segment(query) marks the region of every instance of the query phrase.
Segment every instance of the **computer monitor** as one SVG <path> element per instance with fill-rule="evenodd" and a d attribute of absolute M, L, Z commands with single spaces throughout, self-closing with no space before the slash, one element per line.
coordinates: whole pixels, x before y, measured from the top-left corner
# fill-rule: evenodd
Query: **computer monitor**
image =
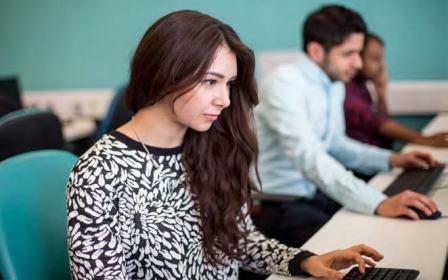
<path fill-rule="evenodd" d="M 23 105 L 21 99 L 21 94 L 18 79 L 15 77 L 9 77 L 5 78 L 0 78 L 0 117 L 10 112 L 23 108 Z"/>

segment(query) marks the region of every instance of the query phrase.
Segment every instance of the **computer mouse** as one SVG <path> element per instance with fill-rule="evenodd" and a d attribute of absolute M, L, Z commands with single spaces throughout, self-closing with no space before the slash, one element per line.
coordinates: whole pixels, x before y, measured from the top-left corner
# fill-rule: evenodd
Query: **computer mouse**
<path fill-rule="evenodd" d="M 416 212 L 420 219 L 425 220 L 433 220 L 437 219 L 441 217 L 441 212 L 438 210 L 437 210 L 430 215 L 429 216 L 424 213 L 424 212 L 419 209 L 414 207 L 411 207 L 409 208 Z"/>

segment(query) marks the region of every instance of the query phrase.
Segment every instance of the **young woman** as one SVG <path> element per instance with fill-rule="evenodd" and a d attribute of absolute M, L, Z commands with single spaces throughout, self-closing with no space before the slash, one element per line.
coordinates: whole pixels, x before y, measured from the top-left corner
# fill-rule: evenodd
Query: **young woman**
<path fill-rule="evenodd" d="M 71 174 L 67 189 L 69 255 L 73 279 L 237 279 L 239 267 L 265 274 L 278 273 L 289 275 L 307 273 L 317 276 L 340 278 L 341 274 L 337 270 L 357 263 L 363 271 L 365 264 L 374 265 L 373 261 L 363 255 L 378 261 L 383 257 L 373 249 L 362 245 L 317 256 L 307 251 L 288 247 L 264 236 L 255 229 L 248 214 L 248 205 L 254 185 L 249 178 L 250 169 L 256 160 L 257 144 L 251 122 L 253 107 L 258 103 L 254 75 L 254 54 L 240 40 L 231 27 L 209 16 L 193 11 L 178 11 L 160 19 L 148 29 L 140 43 L 133 59 L 126 100 L 128 106 L 135 114 L 131 121 L 101 139 L 79 159 Z"/>

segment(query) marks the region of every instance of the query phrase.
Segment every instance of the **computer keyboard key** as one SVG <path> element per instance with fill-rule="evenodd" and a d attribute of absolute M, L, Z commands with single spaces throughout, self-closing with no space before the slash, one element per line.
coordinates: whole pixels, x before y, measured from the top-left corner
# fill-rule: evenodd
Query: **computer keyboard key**
<path fill-rule="evenodd" d="M 385 280 L 393 280 L 398 272 L 398 270 L 396 269 L 391 270 L 387 271 L 387 274 L 382 278 Z"/>
<path fill-rule="evenodd" d="M 376 275 L 379 279 L 383 278 L 387 273 L 387 269 L 384 269 L 380 268 L 379 270 L 378 268 L 378 273 Z"/>
<path fill-rule="evenodd" d="M 359 273 L 358 267 L 354 267 L 344 276 L 343 280 L 367 280 L 371 279 L 386 280 L 415 280 L 420 273 L 416 270 L 407 269 L 385 268 L 366 268 L 365 273 Z"/>
<path fill-rule="evenodd" d="M 411 170 L 406 170 L 396 177 L 392 183 L 384 190 L 384 193 L 389 196 L 392 196 L 401 192 L 405 190 L 410 190 L 424 194 L 426 194 L 431 190 L 433 185 L 442 174 L 445 166 L 439 166 L 432 168 L 427 169 Z"/>

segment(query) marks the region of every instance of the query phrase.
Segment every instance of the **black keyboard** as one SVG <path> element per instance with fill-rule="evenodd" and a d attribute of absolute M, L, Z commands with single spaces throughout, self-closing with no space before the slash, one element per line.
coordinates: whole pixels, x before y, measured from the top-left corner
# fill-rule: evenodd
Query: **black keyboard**
<path fill-rule="evenodd" d="M 343 279 L 346 280 L 370 279 L 395 280 L 412 280 L 416 279 L 419 274 L 419 271 L 410 269 L 383 268 L 366 268 L 364 273 L 359 272 L 358 267 L 355 267 L 350 270 L 350 272 L 345 275 Z"/>
<path fill-rule="evenodd" d="M 432 189 L 432 187 L 436 181 L 441 175 L 445 167 L 444 165 L 440 167 L 431 168 L 427 169 L 411 170 L 406 170 L 401 173 L 384 191 L 385 195 L 391 196 L 399 193 L 403 191 L 408 189 L 419 193 L 426 194 Z"/>

